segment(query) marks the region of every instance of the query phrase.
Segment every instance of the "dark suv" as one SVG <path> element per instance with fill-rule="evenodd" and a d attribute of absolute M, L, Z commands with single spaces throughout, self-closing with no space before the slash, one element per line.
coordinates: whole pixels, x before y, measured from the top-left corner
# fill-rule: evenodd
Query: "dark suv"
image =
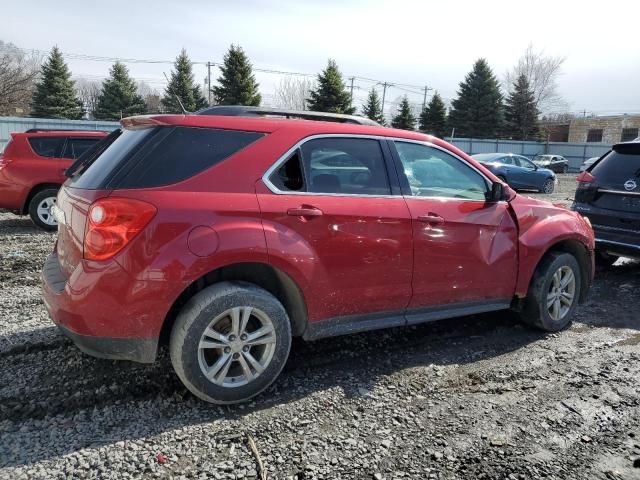
<path fill-rule="evenodd" d="M 77 161 L 68 171 L 71 176 L 60 191 L 54 213 L 59 225 L 57 244 L 43 267 L 44 302 L 54 321 L 83 351 L 101 357 L 153 363 L 159 346 L 168 342 L 175 373 L 193 393 L 210 402 L 229 403 L 248 399 L 268 387 L 284 367 L 294 335 L 308 340 L 368 330 L 512 308 L 524 322 L 552 332 L 567 327 L 578 302 L 584 299 L 593 276 L 593 231 L 581 215 L 536 199 L 519 196 L 485 168 L 451 144 L 423 134 L 371 125 L 364 119 L 301 112 L 296 119 L 219 115 L 217 108 L 198 115 L 161 115 L 123 119 L 122 127 Z"/>
<path fill-rule="evenodd" d="M 640 141 L 615 144 L 610 151 L 577 177 L 578 184 L 572 209 L 589 218 L 595 232 L 597 251 L 597 261 L 603 265 L 612 264 L 620 255 L 640 259 Z"/>

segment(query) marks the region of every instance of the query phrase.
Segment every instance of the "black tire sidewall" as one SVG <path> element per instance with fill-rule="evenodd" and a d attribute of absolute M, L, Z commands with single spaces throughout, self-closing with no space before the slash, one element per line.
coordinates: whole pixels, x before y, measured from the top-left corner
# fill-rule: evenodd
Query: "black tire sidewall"
<path fill-rule="evenodd" d="M 218 294 L 206 295 L 208 289 L 203 290 L 187 303 L 177 320 L 174 329 L 182 327 L 181 322 L 188 317 L 189 311 L 195 308 L 201 311 L 190 321 L 180 345 L 174 345 L 174 334 L 171 340 L 171 355 L 173 363 L 181 362 L 176 371 L 187 388 L 198 397 L 210 402 L 222 404 L 246 401 L 269 387 L 280 373 L 288 358 L 291 342 L 291 330 L 289 318 L 282 304 L 269 293 L 255 286 L 244 286 L 236 284 L 227 284 L 233 287 L 221 290 Z M 241 305 L 247 305 L 262 310 L 272 321 L 276 334 L 276 348 L 269 366 L 257 378 L 246 385 L 231 388 L 219 386 L 209 381 L 201 370 L 198 359 L 198 346 L 202 333 L 214 318 L 226 310 Z"/>
<path fill-rule="evenodd" d="M 578 304 L 583 281 L 579 265 L 575 257 L 570 254 L 564 253 L 556 256 L 547 267 L 540 282 L 538 282 L 538 291 L 534 292 L 538 308 L 539 316 L 539 326 L 545 330 L 553 332 L 561 330 L 567 327 L 571 322 L 573 315 Z M 575 297 L 568 313 L 559 321 L 553 320 L 550 316 L 546 305 L 547 301 L 547 297 L 554 273 L 563 266 L 569 266 L 572 270 L 576 279 Z"/>
<path fill-rule="evenodd" d="M 57 225 L 49 225 L 41 221 L 37 213 L 37 208 L 39 203 L 44 199 L 48 197 L 56 197 L 59 189 L 52 188 L 48 188 L 40 191 L 34 195 L 31 199 L 29 203 L 28 208 L 29 215 L 33 223 L 38 227 L 47 231 L 53 231 L 57 230 Z"/>

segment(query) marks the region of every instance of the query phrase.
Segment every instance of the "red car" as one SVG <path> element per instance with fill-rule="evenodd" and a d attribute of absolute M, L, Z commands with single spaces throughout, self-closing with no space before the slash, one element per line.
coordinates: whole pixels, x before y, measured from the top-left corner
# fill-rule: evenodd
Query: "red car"
<path fill-rule="evenodd" d="M 103 358 L 153 362 L 159 346 L 168 341 L 174 370 L 191 392 L 205 400 L 222 404 L 243 401 L 269 387 L 286 363 L 293 335 L 309 340 L 374 329 L 406 325 L 483 312 L 513 309 L 523 321 L 550 332 L 566 328 L 578 303 L 585 298 L 593 276 L 594 237 L 589 223 L 578 213 L 517 194 L 462 151 L 444 141 L 415 132 L 358 124 L 356 117 L 336 117 L 337 122 L 220 115 L 215 108 L 199 114 L 124 118 L 121 129 L 106 139 L 103 147 L 69 172 L 71 176 L 60 191 L 54 213 L 60 224 L 57 243 L 43 268 L 44 301 L 54 322 L 85 352 Z"/>
<path fill-rule="evenodd" d="M 34 129 L 23 133 L 11 133 L 11 139 L 0 156 L 0 208 L 10 210 L 20 215 L 28 214 L 36 225 L 46 230 L 55 230 L 57 226 L 51 212 L 51 208 L 55 202 L 58 189 L 66 179 L 64 172 L 82 153 L 108 134 L 104 132 L 90 131 L 59 131 Z"/>

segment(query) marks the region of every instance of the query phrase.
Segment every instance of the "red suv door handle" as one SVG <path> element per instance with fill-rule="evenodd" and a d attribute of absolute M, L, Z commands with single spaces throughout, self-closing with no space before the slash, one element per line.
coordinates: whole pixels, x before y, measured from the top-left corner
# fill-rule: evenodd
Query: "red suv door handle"
<path fill-rule="evenodd" d="M 424 223 L 433 224 L 442 224 L 445 222 L 444 218 L 434 213 L 428 213 L 428 214 L 417 216 L 417 220 Z"/>
<path fill-rule="evenodd" d="M 323 211 L 315 207 L 309 206 L 302 206 L 295 208 L 291 208 L 287 210 L 287 215 L 291 216 L 304 217 L 312 217 L 323 216 Z"/>

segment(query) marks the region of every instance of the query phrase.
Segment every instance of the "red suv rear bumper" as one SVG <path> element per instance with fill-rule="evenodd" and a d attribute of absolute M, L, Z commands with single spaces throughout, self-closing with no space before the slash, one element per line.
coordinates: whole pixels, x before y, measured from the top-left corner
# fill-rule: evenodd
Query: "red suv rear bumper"
<path fill-rule="evenodd" d="M 145 363 L 152 363 L 156 356 L 159 334 L 165 315 L 158 310 L 157 306 L 149 307 L 149 291 L 148 282 L 132 281 L 130 276 L 114 261 L 97 263 L 83 261 L 67 279 L 61 270 L 57 254 L 52 252 L 45 262 L 42 273 L 43 300 L 51 318 L 62 331 L 67 336 L 85 353 L 101 358 L 127 360 Z M 158 298 L 153 299 L 157 305 Z"/>

